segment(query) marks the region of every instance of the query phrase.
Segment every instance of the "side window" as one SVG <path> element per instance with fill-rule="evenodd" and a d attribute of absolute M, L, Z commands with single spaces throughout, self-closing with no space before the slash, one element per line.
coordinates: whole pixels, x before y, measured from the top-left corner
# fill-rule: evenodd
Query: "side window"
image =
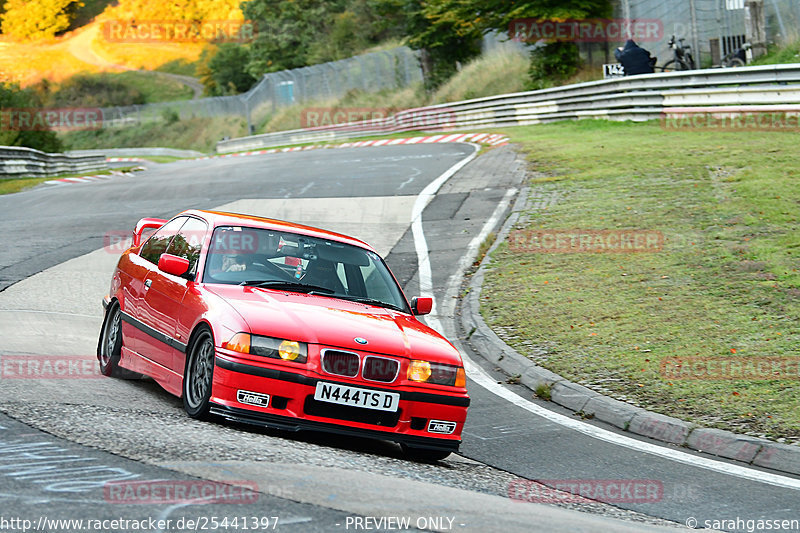
<path fill-rule="evenodd" d="M 195 218 L 189 218 L 180 230 L 174 237 L 168 247 L 166 253 L 189 259 L 189 272 L 193 274 L 202 248 L 203 239 L 207 231 L 207 224 L 202 220 Z"/>
<path fill-rule="evenodd" d="M 152 235 L 143 246 L 140 252 L 140 256 L 153 264 L 157 264 L 160 257 L 166 250 L 170 240 L 187 220 L 187 217 L 180 217 L 170 221 Z"/>

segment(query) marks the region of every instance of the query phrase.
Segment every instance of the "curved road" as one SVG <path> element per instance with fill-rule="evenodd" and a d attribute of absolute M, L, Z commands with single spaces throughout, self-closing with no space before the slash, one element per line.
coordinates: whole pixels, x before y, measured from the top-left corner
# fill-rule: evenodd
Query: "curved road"
<path fill-rule="evenodd" d="M 595 531 L 654 530 L 697 520 L 735 520 L 726 530 L 747 530 L 746 520 L 800 519 L 797 478 L 747 468 L 770 482 L 744 477 L 735 464 L 656 445 L 678 456 L 654 455 L 646 438 L 641 448 L 588 421 L 581 432 L 529 399 L 530 393 L 511 385 L 489 365 L 470 365 L 472 402 L 461 453 L 433 466 L 404 461 L 393 444 L 308 434 L 297 435 L 188 420 L 179 402 L 148 381 L 132 382 L 95 378 L 96 371 L 69 379 L 8 379 L 6 362 L 45 355 L 91 361 L 101 316 L 99 298 L 104 294 L 116 256 L 102 249 L 104 236 L 125 234 L 141 216 L 170 216 L 187 207 L 224 207 L 312 223 L 358 235 L 377 245 L 411 297 L 432 283 L 439 310 L 432 322 L 461 345 L 452 317 L 453 274 L 463 255 L 499 219 L 523 175 L 509 171 L 516 163 L 510 148 L 496 149 L 476 159 L 438 187 L 430 185 L 474 151 L 470 145 L 416 145 L 376 148 L 324 150 L 155 165 L 139 176 L 92 183 L 47 187 L 0 198 L 4 216 L 0 224 L 0 326 L 3 373 L 0 409 L 20 422 L 0 418 L 0 509 L 3 515 L 42 516 L 42 499 L 48 514 L 69 517 L 94 513 L 174 517 L 200 509 L 195 505 L 114 506 L 103 494 L 101 480 L 212 479 L 231 483 L 244 480 L 255 484 L 263 498 L 246 512 L 274 509 L 282 527 L 325 531 L 352 530 L 355 520 L 410 516 L 413 527 L 443 531 Z M 574 500 L 544 488 L 583 480 L 601 488 L 620 483 L 659 490 L 608 504 Z M 94 470 L 46 462 L 58 460 L 34 453 L 38 446 L 60 448 L 73 461 L 99 466 Z M 87 490 L 57 494 L 46 489 L 58 478 Z M 232 506 L 207 504 L 201 513 L 231 513 Z M 522 500 L 559 503 L 546 506 L 511 500 L 509 495 Z M 466 357 L 477 363 L 482 359 L 462 345 Z M 374 528 L 396 530 L 385 520 Z M 706 459 L 720 468 L 699 465 Z"/>

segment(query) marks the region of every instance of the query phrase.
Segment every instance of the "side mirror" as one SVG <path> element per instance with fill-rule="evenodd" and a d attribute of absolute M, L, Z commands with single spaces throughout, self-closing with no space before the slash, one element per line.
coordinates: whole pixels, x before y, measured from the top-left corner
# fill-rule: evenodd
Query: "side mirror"
<path fill-rule="evenodd" d="M 413 297 L 411 303 L 412 310 L 415 315 L 425 315 L 430 313 L 432 309 L 433 303 L 433 298 L 429 297 Z"/>
<path fill-rule="evenodd" d="M 160 257 L 158 263 L 158 268 L 163 272 L 177 276 L 184 276 L 187 272 L 189 268 L 189 260 L 185 258 L 169 254 L 163 253 Z"/>
<path fill-rule="evenodd" d="M 154 218 L 142 218 L 137 224 L 133 232 L 132 246 L 135 247 L 141 245 L 142 235 L 145 229 L 157 229 L 166 224 L 167 220 Z"/>

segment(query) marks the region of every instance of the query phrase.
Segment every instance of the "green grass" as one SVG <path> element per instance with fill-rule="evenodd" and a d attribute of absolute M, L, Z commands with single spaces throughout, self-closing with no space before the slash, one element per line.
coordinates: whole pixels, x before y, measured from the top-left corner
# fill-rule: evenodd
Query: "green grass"
<path fill-rule="evenodd" d="M 344 110 L 348 109 L 375 110 L 380 116 L 393 114 L 398 111 L 424 105 L 426 97 L 421 84 L 392 91 L 386 90 L 372 93 L 361 90 L 350 90 L 341 98 L 334 100 L 302 103 L 277 109 L 273 112 L 270 105 L 254 111 L 253 118 L 257 133 L 284 131 L 304 128 L 303 113 L 307 110 L 312 108 L 317 109 Z"/>
<path fill-rule="evenodd" d="M 151 103 L 191 99 L 194 93 L 190 88 L 183 84 L 167 77 L 154 72 L 130 71 L 125 72 L 96 74 L 96 76 L 105 77 L 125 84 L 132 87 L 138 91 L 143 95 L 145 103 Z"/>
<path fill-rule="evenodd" d="M 89 172 L 60 174 L 56 176 L 44 177 L 22 177 L 16 178 L 0 179 L 0 195 L 10 194 L 29 189 L 46 181 L 68 177 L 78 177 L 85 176 L 89 174 L 94 175 L 103 175 L 110 174 L 111 170 Z M 130 169 L 128 168 L 114 169 L 122 172 Z"/>
<path fill-rule="evenodd" d="M 663 131 L 658 123 L 635 124 L 586 120 L 506 130 L 527 154 L 536 177 L 530 183 L 536 196 L 559 198 L 551 206 L 527 211 L 523 229 L 642 229 L 662 231 L 665 238 L 664 250 L 657 253 L 524 253 L 511 251 L 506 241 L 493 254 L 482 295 L 482 314 L 489 324 L 522 354 L 567 378 L 632 403 L 703 425 L 774 437 L 800 437 L 800 382 L 796 380 L 749 381 L 671 380 L 661 376 L 660 362 L 667 357 L 731 357 L 741 361 L 762 357 L 797 357 L 800 343 L 800 186 L 800 161 L 796 157 L 796 132 L 747 132 Z"/>
<path fill-rule="evenodd" d="M 159 156 L 148 155 L 144 156 L 138 156 L 144 159 L 156 163 L 169 163 L 186 159 L 186 158 L 177 157 L 171 156 Z"/>
<path fill-rule="evenodd" d="M 785 46 L 773 46 L 769 47 L 767 54 L 751 62 L 750 65 L 759 65 L 776 64 L 795 63 L 800 62 L 800 41 L 796 41 Z"/>
<path fill-rule="evenodd" d="M 480 57 L 468 64 L 447 83 L 431 95 L 426 93 L 420 84 L 392 91 L 366 92 L 362 90 L 351 90 L 341 98 L 328 101 L 304 103 L 278 109 L 274 113 L 269 106 L 255 111 L 253 121 L 256 125 L 256 131 L 260 133 L 291 130 L 303 127 L 301 116 L 304 110 L 310 108 L 344 109 L 349 108 L 372 108 L 390 115 L 402 110 L 433 104 L 519 91 L 523 90 L 528 66 L 528 61 L 525 55 L 517 53 L 495 53 Z"/>
<path fill-rule="evenodd" d="M 22 191 L 33 187 L 53 178 L 51 177 L 40 178 L 36 177 L 34 178 L 26 177 L 28 178 L 9 178 L 0 180 L 0 195 L 10 194 Z"/>
<path fill-rule="evenodd" d="M 432 97 L 430 103 L 438 103 L 451 102 L 501 94 L 519 92 L 525 90 L 529 60 L 527 55 L 516 52 L 497 52 L 480 56 L 463 67 L 464 68 L 438 89 Z"/>
<path fill-rule="evenodd" d="M 181 58 L 170 61 L 159 66 L 155 69 L 156 71 L 189 76 L 195 77 L 197 75 L 196 71 L 197 67 L 197 61 L 190 61 Z"/>
<path fill-rule="evenodd" d="M 197 118 L 182 120 L 168 124 L 164 122 L 146 122 L 140 125 L 122 128 L 109 128 L 92 131 L 78 131 L 59 134 L 66 150 L 113 148 L 164 147 L 195 150 L 206 153 L 214 151 L 216 144 L 223 136 L 238 137 L 246 135 L 246 127 L 241 117 L 230 117 L 226 118 Z"/>

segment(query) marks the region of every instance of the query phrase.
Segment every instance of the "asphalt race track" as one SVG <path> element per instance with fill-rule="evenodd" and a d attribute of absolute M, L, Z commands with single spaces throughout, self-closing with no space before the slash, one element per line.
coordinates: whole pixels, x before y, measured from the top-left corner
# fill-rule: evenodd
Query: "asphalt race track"
<path fill-rule="evenodd" d="M 75 530 L 42 519 L 162 519 L 162 524 L 145 523 L 147 531 L 195 531 L 237 517 L 248 519 L 224 530 L 273 529 L 292 531 L 400 530 L 405 528 L 441 531 L 659 531 L 717 520 L 740 520 L 739 525 L 721 529 L 747 532 L 749 520 L 800 520 L 800 479 L 638 439 L 532 399 L 530 391 L 511 384 L 460 340 L 453 316 L 465 255 L 502 221 L 524 178 L 511 147 L 496 148 L 470 161 L 476 147 L 465 144 L 434 144 L 310 151 L 157 164 L 134 176 L 90 183 L 47 186 L 0 198 L 0 355 L 3 364 L 0 424 L 0 530 L 17 530 L 1 520 L 26 519 L 43 531 Z M 471 404 L 461 452 L 435 465 L 406 461 L 395 444 L 310 433 L 297 434 L 188 419 L 180 402 L 149 380 L 123 381 L 99 377 L 94 353 L 102 317 L 101 302 L 120 248 L 118 241 L 144 216 L 169 218 L 185 208 L 217 208 L 285 219 L 352 234 L 373 244 L 385 257 L 410 297 L 432 289 L 438 307 L 428 322 L 453 340 L 467 357 Z M 104 483 L 128 481 L 247 487 L 253 491 L 235 501 L 155 501 L 133 504 L 115 498 Z M 614 483 L 660 488 L 655 497 L 619 498 L 612 503 L 575 501 L 524 480 L 540 480 L 549 486 L 585 480 L 607 487 Z M 27 357 L 43 361 L 48 356 L 72 360 L 81 371 L 69 379 L 13 378 L 14 364 Z"/>

